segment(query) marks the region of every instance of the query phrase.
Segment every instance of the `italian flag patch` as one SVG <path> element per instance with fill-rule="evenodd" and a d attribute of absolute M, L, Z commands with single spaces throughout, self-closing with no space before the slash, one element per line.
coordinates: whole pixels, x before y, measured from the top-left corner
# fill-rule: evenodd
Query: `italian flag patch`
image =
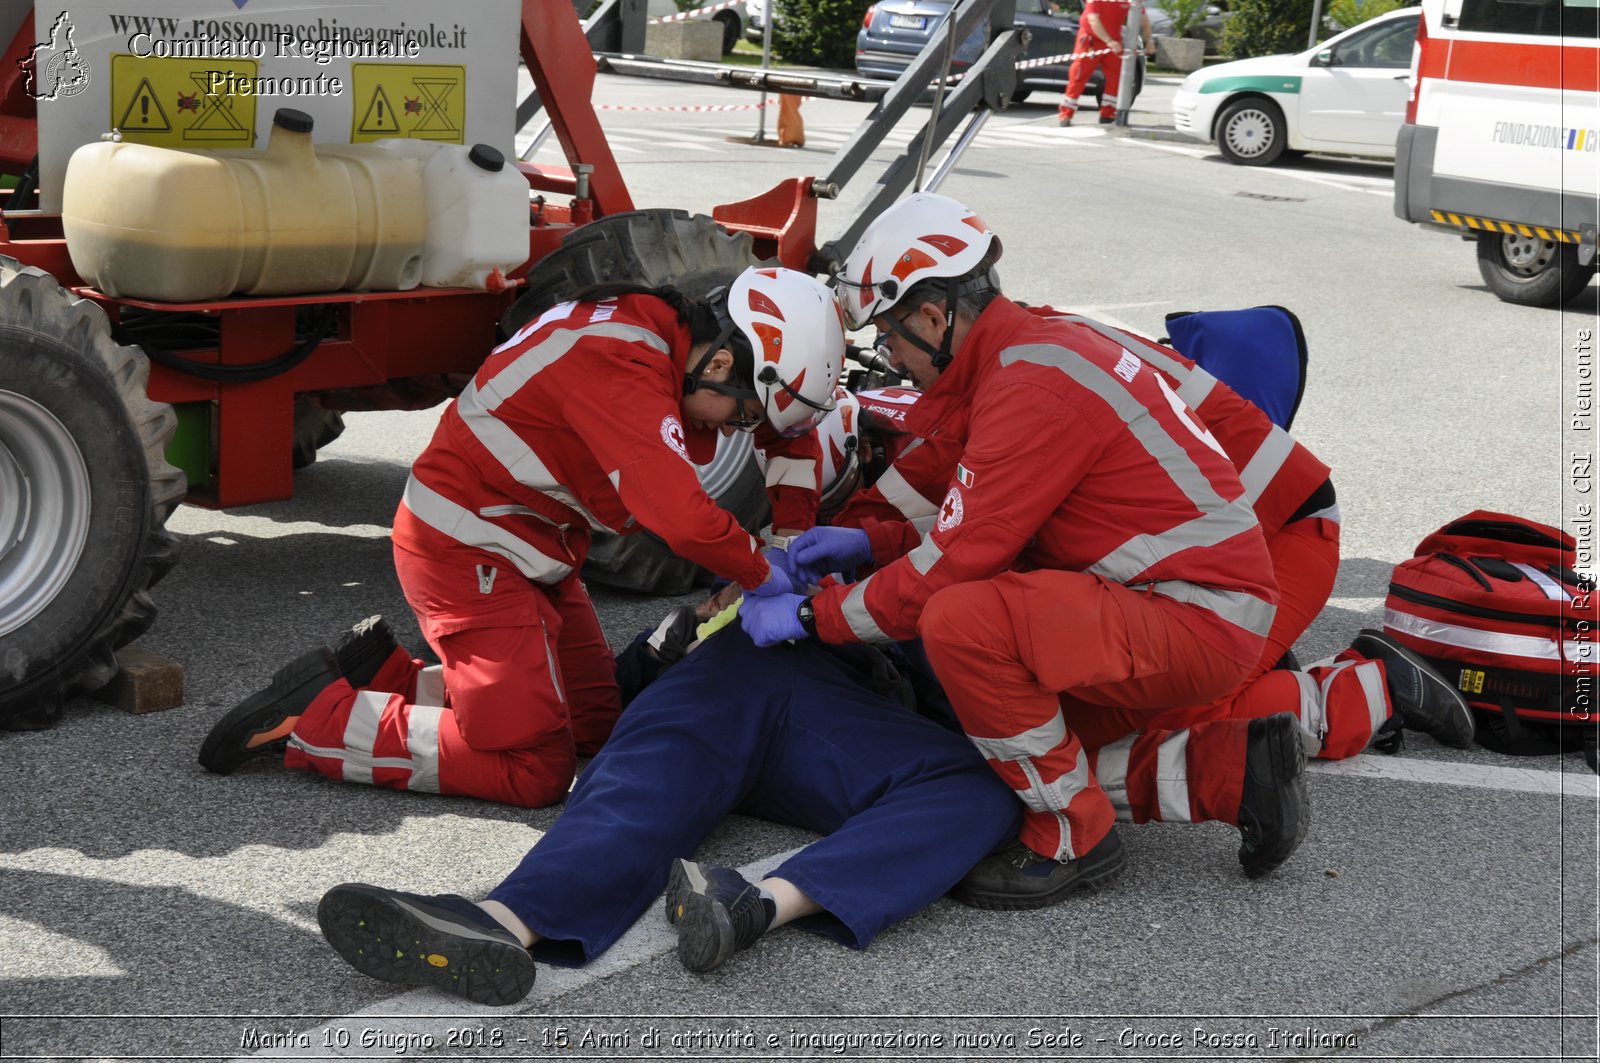
<path fill-rule="evenodd" d="M 975 478 L 972 472 L 963 465 L 958 463 L 956 470 L 955 477 L 958 483 L 963 487 L 970 488 L 974 486 Z"/>

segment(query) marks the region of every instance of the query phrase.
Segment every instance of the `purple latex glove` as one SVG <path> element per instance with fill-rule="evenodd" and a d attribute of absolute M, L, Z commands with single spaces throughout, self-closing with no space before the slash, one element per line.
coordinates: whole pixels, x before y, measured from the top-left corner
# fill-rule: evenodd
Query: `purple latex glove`
<path fill-rule="evenodd" d="M 808 636 L 798 617 L 798 608 L 805 600 L 802 595 L 790 593 L 762 596 L 746 595 L 739 611 L 740 623 L 745 631 L 759 647 L 769 647 L 783 641 L 802 639 Z"/>
<path fill-rule="evenodd" d="M 746 591 L 746 598 L 796 594 L 803 590 L 804 584 L 798 584 L 791 574 L 792 563 L 782 548 L 770 548 L 762 551 L 769 564 L 769 575 L 766 581 L 758 587 Z"/>
<path fill-rule="evenodd" d="M 818 583 L 826 575 L 833 572 L 849 573 L 859 565 L 868 563 L 873 559 L 868 533 L 861 529 L 818 526 L 806 531 L 792 541 L 788 549 L 789 570 L 798 582 L 807 585 Z"/>

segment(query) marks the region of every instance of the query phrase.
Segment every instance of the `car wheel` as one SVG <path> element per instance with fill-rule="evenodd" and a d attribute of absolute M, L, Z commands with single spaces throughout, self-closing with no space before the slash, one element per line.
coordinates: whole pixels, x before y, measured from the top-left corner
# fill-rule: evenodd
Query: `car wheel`
<path fill-rule="evenodd" d="M 1477 255 L 1480 274 L 1490 289 L 1502 300 L 1521 305 L 1554 307 L 1568 302 L 1586 288 L 1596 271 L 1595 261 L 1586 266 L 1578 264 L 1577 245 L 1523 235 L 1485 233 L 1477 239 Z"/>
<path fill-rule="evenodd" d="M 731 11 L 725 11 L 713 16 L 716 21 L 721 24 L 723 30 L 722 55 L 728 55 L 733 51 L 741 36 L 742 29 L 739 17 Z"/>
<path fill-rule="evenodd" d="M 1215 140 L 1222 155 L 1231 163 L 1252 166 L 1270 165 L 1280 157 L 1287 146 L 1286 123 L 1281 109 L 1273 101 L 1260 97 L 1246 97 L 1230 103 L 1222 109 L 1216 121 Z"/>

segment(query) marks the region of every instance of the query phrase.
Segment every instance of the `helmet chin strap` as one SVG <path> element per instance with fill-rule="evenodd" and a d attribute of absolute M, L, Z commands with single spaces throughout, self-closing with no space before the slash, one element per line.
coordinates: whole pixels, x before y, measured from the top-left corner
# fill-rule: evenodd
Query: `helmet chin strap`
<path fill-rule="evenodd" d="M 886 315 L 890 330 L 904 338 L 914 346 L 930 356 L 932 367 L 940 373 L 949 365 L 953 357 L 951 348 L 960 287 L 959 278 L 948 278 L 946 289 L 945 329 L 940 344 L 936 347 L 917 335 L 892 313 Z"/>

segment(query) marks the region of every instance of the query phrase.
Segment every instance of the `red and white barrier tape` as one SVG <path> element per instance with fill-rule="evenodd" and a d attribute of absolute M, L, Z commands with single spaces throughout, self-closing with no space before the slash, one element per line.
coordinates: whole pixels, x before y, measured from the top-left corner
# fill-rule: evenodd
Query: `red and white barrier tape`
<path fill-rule="evenodd" d="M 741 0 L 725 0 L 727 1 L 688 11 L 681 12 L 676 14 L 647 20 L 647 25 L 654 25 L 682 21 L 706 15 L 736 6 Z M 1113 2 L 1120 2 L 1120 0 L 1113 0 Z"/>
<path fill-rule="evenodd" d="M 661 106 L 641 105 L 595 105 L 595 110 L 603 110 L 637 112 L 713 112 L 754 110 L 774 106 L 779 102 L 775 98 L 762 103 L 749 104 Z"/>

